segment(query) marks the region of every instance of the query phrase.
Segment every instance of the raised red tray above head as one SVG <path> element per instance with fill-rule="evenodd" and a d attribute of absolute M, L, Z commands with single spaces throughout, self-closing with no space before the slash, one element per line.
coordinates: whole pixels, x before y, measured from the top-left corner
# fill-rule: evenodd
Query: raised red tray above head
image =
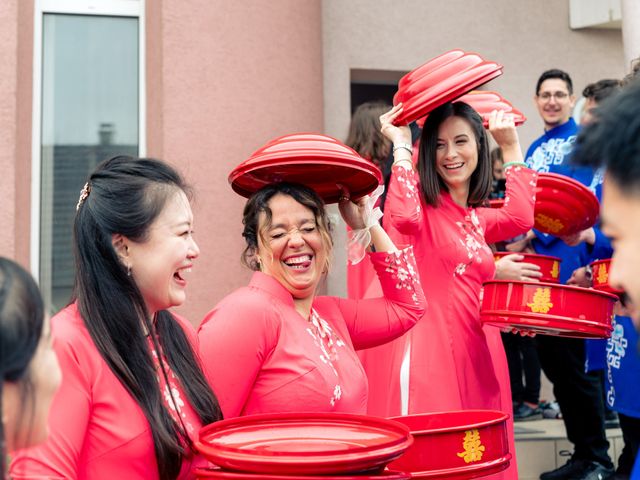
<path fill-rule="evenodd" d="M 485 128 L 488 128 L 489 122 L 489 118 L 493 110 L 502 110 L 509 114 L 513 115 L 516 126 L 522 125 L 526 120 L 524 114 L 513 106 L 509 101 L 496 92 L 492 91 L 481 91 L 478 90 L 467 93 L 454 101 L 458 102 L 462 102 L 466 103 L 479 113 L 482 118 Z M 417 120 L 417 124 L 422 127 L 428 115 Z"/>
<path fill-rule="evenodd" d="M 326 474 L 381 473 L 385 465 L 401 455 L 413 442 L 408 428 L 402 424 L 381 418 L 359 415 L 332 413 L 283 413 L 244 416 L 220 421 L 202 428 L 199 434 L 198 450 L 211 462 L 225 469 L 253 473 L 264 473 L 286 475 L 322 475 Z"/>
<path fill-rule="evenodd" d="M 253 153 L 250 158 L 238 165 L 229 175 L 229 181 L 234 191 L 247 198 L 266 185 L 283 181 L 303 184 L 315 190 L 326 203 L 336 203 L 342 195 L 341 184 L 349 190 L 351 198 L 357 199 L 372 192 L 382 182 L 382 174 L 374 164 L 358 155 L 354 150 L 335 139 L 325 135 L 310 133 L 298 133 L 275 138 Z"/>
<path fill-rule="evenodd" d="M 405 75 L 398 83 L 398 90 L 394 97 L 394 104 L 403 103 L 403 113 L 394 121 L 398 125 L 405 125 L 424 116 L 437 107 L 449 101 L 455 100 L 466 93 L 502 74 L 502 65 L 485 60 L 478 54 L 465 52 L 461 50 L 452 50 L 429 61 Z"/>

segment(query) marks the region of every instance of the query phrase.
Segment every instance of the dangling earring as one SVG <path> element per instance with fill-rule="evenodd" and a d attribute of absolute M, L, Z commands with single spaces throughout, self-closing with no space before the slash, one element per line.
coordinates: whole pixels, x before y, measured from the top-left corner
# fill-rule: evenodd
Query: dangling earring
<path fill-rule="evenodd" d="M 127 265 L 127 276 L 130 277 L 131 277 L 131 266 L 129 265 Z"/>

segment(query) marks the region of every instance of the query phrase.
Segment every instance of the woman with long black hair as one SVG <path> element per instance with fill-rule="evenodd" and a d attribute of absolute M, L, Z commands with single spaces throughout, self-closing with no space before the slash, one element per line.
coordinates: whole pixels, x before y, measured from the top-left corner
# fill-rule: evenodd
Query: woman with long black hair
<path fill-rule="evenodd" d="M 90 176 L 80 195 L 74 226 L 74 247 L 76 270 L 74 301 L 52 319 L 53 343 L 63 371 L 62 386 L 54 401 L 49 419 L 52 433 L 45 445 L 17 453 L 10 471 L 15 478 L 32 475 L 96 480 L 145 478 L 166 480 L 192 478 L 191 468 L 206 463 L 194 450 L 192 442 L 201 426 L 222 418 L 218 403 L 202 372 L 197 354 L 196 337 L 190 323 L 167 310 L 184 302 L 188 275 L 200 251 L 193 238 L 193 217 L 188 197 L 189 189 L 176 171 L 162 161 L 119 156 L 101 163 Z"/>

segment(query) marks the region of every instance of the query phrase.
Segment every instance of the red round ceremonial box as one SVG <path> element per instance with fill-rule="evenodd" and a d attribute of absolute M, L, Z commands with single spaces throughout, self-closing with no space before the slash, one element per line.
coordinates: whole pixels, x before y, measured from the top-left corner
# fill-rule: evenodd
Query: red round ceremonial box
<path fill-rule="evenodd" d="M 373 416 L 336 413 L 282 413 L 243 416 L 220 421 L 201 428 L 196 447 L 210 462 L 226 470 L 251 474 L 292 476 L 374 474 L 381 474 L 387 464 L 401 455 L 414 442 L 408 428 L 401 423 Z"/>
<path fill-rule="evenodd" d="M 592 285 L 594 289 L 618 295 L 622 295 L 623 291 L 612 287 L 609 283 L 609 275 L 611 264 L 611 259 L 603 259 L 591 263 L 590 265 L 592 269 Z"/>
<path fill-rule="evenodd" d="M 523 332 L 581 338 L 605 338 L 610 335 L 612 328 L 613 308 L 618 298 L 614 295 L 588 288 L 540 282 L 530 282 L 494 280 L 484 283 L 481 310 L 481 320 L 485 323 L 506 328 L 516 328 Z"/>
<path fill-rule="evenodd" d="M 410 472 L 411 478 L 422 479 L 430 478 L 463 479 L 477 478 L 499 472 L 507 468 L 512 456 L 509 450 L 506 423 L 509 415 L 498 411 L 484 410 L 459 411 L 421 414 L 391 418 L 408 426 L 414 438 L 414 444 L 399 458 L 388 466 L 392 469 Z"/>
<path fill-rule="evenodd" d="M 541 282 L 554 283 L 559 283 L 560 264 L 561 260 L 559 257 L 550 256 L 538 254 L 522 253 L 518 253 L 516 254 L 524 256 L 523 262 L 534 264 L 540 267 L 540 272 L 542 273 Z M 513 252 L 495 252 L 494 257 L 496 261 L 508 255 L 513 255 Z"/>
<path fill-rule="evenodd" d="M 536 188 L 536 201 L 534 211 L 534 227 L 542 232 L 558 236 L 565 236 L 574 234 L 593 226 L 597 220 L 599 212 L 599 203 L 596 196 L 585 186 L 579 182 L 564 175 L 549 173 L 539 173 Z"/>
<path fill-rule="evenodd" d="M 228 179 L 234 191 L 245 197 L 249 197 L 266 185 L 279 182 L 290 182 L 303 184 L 313 189 L 327 203 L 337 203 L 343 194 L 342 185 L 348 190 L 351 198 L 356 200 L 372 192 L 382 181 L 382 175 L 379 169 L 371 162 L 363 158 L 355 151 L 334 138 L 325 135 L 310 133 L 297 133 L 276 138 L 267 143 L 251 155 L 251 157 L 240 164 L 230 173 Z"/>
<path fill-rule="evenodd" d="M 454 101 L 464 94 L 502 74 L 502 65 L 484 60 L 480 55 L 460 50 L 452 50 L 424 63 L 401 78 L 398 84 L 398 89 L 393 100 L 394 105 L 403 102 L 403 112 L 393 121 L 398 125 L 405 125 L 421 118 L 437 107 L 449 101 Z"/>

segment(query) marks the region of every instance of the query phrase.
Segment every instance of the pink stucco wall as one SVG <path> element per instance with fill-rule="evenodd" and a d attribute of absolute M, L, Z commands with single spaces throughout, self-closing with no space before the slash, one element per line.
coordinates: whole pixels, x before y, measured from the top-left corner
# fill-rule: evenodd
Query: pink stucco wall
<path fill-rule="evenodd" d="M 29 264 L 31 168 L 31 105 L 33 42 L 33 6 L 31 2 L 24 2 L 17 0 L 0 1 L 0 71 L 0 226 L 0 255 L 7 256 L 15 259 L 25 266 Z"/>
<path fill-rule="evenodd" d="M 0 3 L 0 56 L 3 60 L 0 64 L 0 117 L 0 169 L 3 173 L 0 177 L 0 187 L 2 207 L 0 211 L 0 225 L 4 226 L 0 231 L 0 255 L 13 257 L 15 253 L 15 242 L 14 229 L 16 210 L 15 185 L 16 163 L 15 159 L 16 151 L 16 126 L 15 121 L 17 109 L 17 21 L 18 9 L 17 0 L 7 0 Z"/>
<path fill-rule="evenodd" d="M 233 192 L 227 182 L 227 175 L 235 166 L 268 140 L 276 136 L 297 131 L 323 131 L 321 0 L 277 0 L 266 2 L 251 2 L 250 8 L 243 2 L 191 0 L 187 2 L 148 2 L 147 62 L 148 135 L 148 154 L 159 156 L 177 165 L 196 188 L 195 216 L 196 237 L 202 252 L 191 276 L 188 301 L 181 310 L 194 324 L 226 294 L 247 282 L 250 272 L 240 265 L 239 259 L 244 243 L 241 234 L 241 214 L 244 200 Z"/>

